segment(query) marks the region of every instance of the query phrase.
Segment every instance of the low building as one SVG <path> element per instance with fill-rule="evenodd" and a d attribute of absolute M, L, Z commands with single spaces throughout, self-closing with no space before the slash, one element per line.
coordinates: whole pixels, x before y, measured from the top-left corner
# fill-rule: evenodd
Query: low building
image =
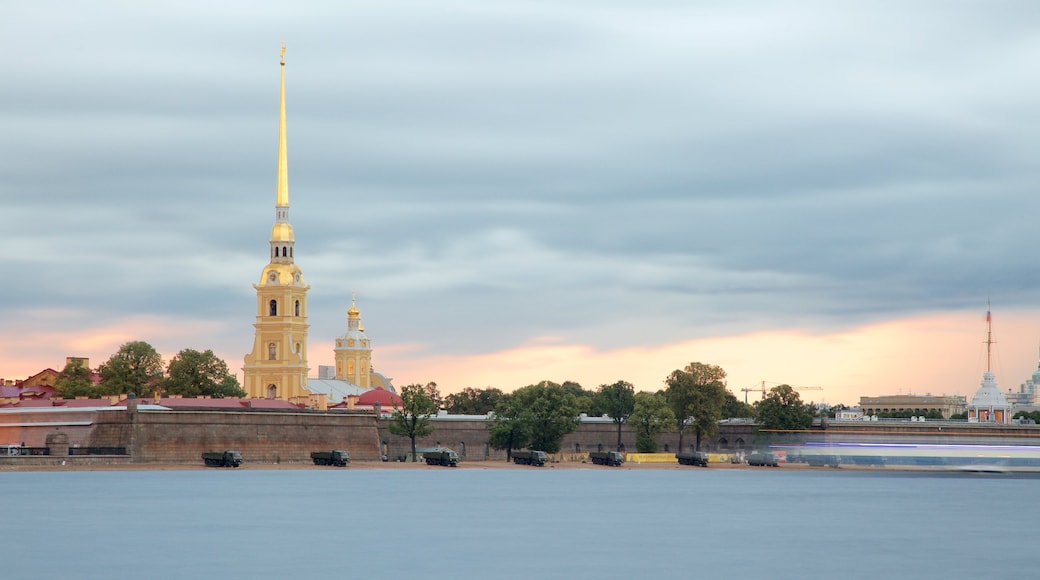
<path fill-rule="evenodd" d="M 933 410 L 939 411 L 944 419 L 949 419 L 952 415 L 965 413 L 967 406 L 966 397 L 958 395 L 900 395 L 860 396 L 859 406 L 865 416 L 893 413 L 911 412 L 912 414 L 922 416 Z"/>

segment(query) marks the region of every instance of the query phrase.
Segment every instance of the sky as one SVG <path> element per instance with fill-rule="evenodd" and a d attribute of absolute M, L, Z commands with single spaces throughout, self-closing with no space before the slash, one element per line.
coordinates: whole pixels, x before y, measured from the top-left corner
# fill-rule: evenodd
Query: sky
<path fill-rule="evenodd" d="M 309 366 L 332 365 L 334 339 L 344 333 L 353 291 L 373 348 L 373 367 L 400 385 L 436 381 L 444 394 L 467 387 L 512 389 L 545 380 L 578 382 L 588 389 L 626 379 L 640 390 L 658 390 L 669 373 L 695 361 L 722 366 L 732 392 L 751 401 L 779 382 L 801 387 L 806 401 L 853 404 L 868 394 L 973 394 L 986 367 L 986 301 L 993 310 L 993 367 L 1002 390 L 1016 389 L 1037 367 L 1040 344 L 1040 271 L 1035 267 L 1040 199 L 1040 9 L 1036 2 L 787 2 L 382 0 L 330 2 L 109 2 L 11 3 L 0 21 L 3 79 L 0 89 L 0 196 L 5 222 L 7 281 L 0 289 L 0 378 L 22 379 L 77 355 L 100 365 L 126 341 L 147 340 L 168 359 L 182 349 L 214 350 L 237 374 L 253 342 L 256 284 L 266 262 L 275 202 L 280 42 L 285 41 L 290 213 L 296 236 L 295 258 L 308 282 Z"/>

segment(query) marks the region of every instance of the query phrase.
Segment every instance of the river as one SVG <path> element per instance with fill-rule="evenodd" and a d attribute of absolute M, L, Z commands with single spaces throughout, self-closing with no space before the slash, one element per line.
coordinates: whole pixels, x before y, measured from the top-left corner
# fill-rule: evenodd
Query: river
<path fill-rule="evenodd" d="M 14 472 L 0 473 L 5 507 L 0 522 L 5 554 L 0 572 L 4 579 L 293 578 L 301 580 L 356 578 L 504 579 L 661 578 L 989 578 L 1034 575 L 1035 494 L 1039 480 L 1022 476 L 875 471 L 753 469 L 453 469 L 432 467 L 424 469 L 226 470 Z"/>

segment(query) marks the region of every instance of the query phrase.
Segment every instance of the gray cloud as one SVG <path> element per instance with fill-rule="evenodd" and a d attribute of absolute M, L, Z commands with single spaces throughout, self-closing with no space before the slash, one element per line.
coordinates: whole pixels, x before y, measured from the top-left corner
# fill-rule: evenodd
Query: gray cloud
<path fill-rule="evenodd" d="M 551 334 L 609 347 L 624 339 L 643 344 L 792 325 L 838 327 L 926 310 L 976 308 L 990 294 L 1009 306 L 1036 304 L 1032 251 L 1038 187 L 1038 10 L 1033 3 L 853 3 L 739 4 L 540 2 L 512 5 L 459 1 L 451 3 L 389 2 L 289 7 L 274 3 L 68 6 L 60 12 L 24 3 L 8 10 L 9 31 L 0 40 L 9 62 L 1 95 L 0 186 L 16 277 L 34 282 L 4 289 L 26 325 L 38 309 L 60 305 L 87 313 L 76 325 L 137 311 L 242 325 L 241 333 L 214 338 L 251 345 L 252 284 L 265 262 L 274 195 L 279 37 L 287 37 L 290 188 L 299 262 L 311 286 L 312 337 L 327 339 L 342 331 L 351 290 L 359 291 L 367 327 L 378 343 L 427 342 L 434 352 L 487 351 Z"/>

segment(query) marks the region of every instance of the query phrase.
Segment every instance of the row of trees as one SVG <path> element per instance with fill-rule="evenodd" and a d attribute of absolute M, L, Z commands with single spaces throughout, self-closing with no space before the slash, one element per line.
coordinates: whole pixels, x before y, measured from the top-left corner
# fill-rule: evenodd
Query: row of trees
<path fill-rule="evenodd" d="M 208 396 L 217 398 L 246 396 L 245 391 L 241 388 L 235 375 L 230 373 L 226 363 L 209 350 L 202 352 L 192 349 L 183 349 L 165 365 L 160 354 L 148 342 L 132 341 L 125 344 L 94 372 L 77 361 L 70 361 L 59 374 L 54 388 L 64 397 L 88 396 L 93 397 L 134 393 L 143 396 L 155 394 L 178 395 L 189 397 Z"/>
<path fill-rule="evenodd" d="M 629 424 L 636 434 L 637 451 L 652 452 L 657 450 L 656 438 L 662 431 L 673 428 L 678 432 L 680 450 L 688 431 L 695 439 L 695 448 L 699 448 L 703 439 L 717 434 L 719 419 L 754 417 L 768 429 L 804 429 L 811 425 L 813 417 L 812 407 L 801 402 L 798 393 L 786 384 L 772 389 L 767 397 L 753 406 L 740 401 L 726 389 L 726 372 L 719 366 L 695 362 L 673 372 L 665 380 L 665 388 L 656 392 L 636 391 L 632 384 L 624 381 L 601 385 L 594 391 L 587 391 L 575 382 L 556 383 L 545 381 L 506 393 L 496 388 L 480 389 L 468 388 L 441 398 L 435 384 L 405 386 L 401 390 L 402 403 L 394 412 L 389 425 L 391 433 L 410 438 L 414 458 L 416 439 L 432 434 L 434 428 L 429 418 L 442 408 L 454 414 L 490 415 L 488 422 L 489 443 L 493 448 L 506 450 L 508 460 L 513 449 L 527 448 L 551 452 L 559 452 L 563 437 L 578 428 L 580 414 L 611 417 L 617 427 L 617 448 L 621 447 L 622 424 Z"/>

